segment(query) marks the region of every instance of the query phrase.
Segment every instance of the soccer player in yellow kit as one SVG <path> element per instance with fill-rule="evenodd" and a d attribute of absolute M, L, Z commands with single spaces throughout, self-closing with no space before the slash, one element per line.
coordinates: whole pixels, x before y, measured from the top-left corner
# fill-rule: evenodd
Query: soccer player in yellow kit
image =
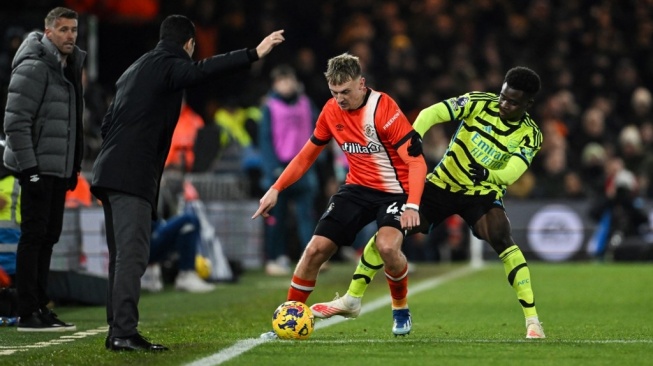
<path fill-rule="evenodd" d="M 459 214 L 473 230 L 474 235 L 490 244 L 503 263 L 508 281 L 515 291 L 526 320 L 527 338 L 545 338 L 536 310 L 529 269 L 520 248 L 516 245 L 511 235 L 511 227 L 502 202 L 507 186 L 515 182 L 529 167 L 542 142 L 542 133 L 526 111 L 533 103 L 533 99 L 540 89 L 540 77 L 532 70 L 525 67 L 515 67 L 507 72 L 500 93 L 472 92 L 437 103 L 421 111 L 412 127 L 422 136 L 433 125 L 449 121 L 456 121 L 460 124 L 441 161 L 427 177 L 420 205 L 421 225 L 409 233 L 426 232 L 430 226 L 434 227 L 451 215 Z M 335 315 L 355 317 L 360 313 L 361 299 L 368 284 L 383 265 L 375 245 L 375 237 L 372 237 L 365 248 L 351 282 L 347 294 L 330 302 L 314 304 L 311 309 L 317 318 L 326 318 Z M 413 155 L 421 153 L 421 145 L 416 145 Z"/>

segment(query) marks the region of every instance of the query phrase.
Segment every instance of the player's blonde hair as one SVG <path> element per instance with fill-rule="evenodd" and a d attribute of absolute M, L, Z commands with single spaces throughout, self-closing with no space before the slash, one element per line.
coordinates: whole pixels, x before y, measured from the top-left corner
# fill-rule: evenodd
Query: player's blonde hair
<path fill-rule="evenodd" d="M 340 85 L 362 76 L 362 71 L 359 58 L 348 53 L 344 53 L 328 60 L 328 65 L 327 70 L 324 74 L 328 83 L 334 85 Z"/>

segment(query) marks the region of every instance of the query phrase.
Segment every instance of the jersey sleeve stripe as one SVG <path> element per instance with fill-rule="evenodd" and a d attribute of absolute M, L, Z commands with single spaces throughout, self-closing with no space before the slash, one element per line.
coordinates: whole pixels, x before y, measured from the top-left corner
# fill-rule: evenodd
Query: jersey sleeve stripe
<path fill-rule="evenodd" d="M 456 120 L 457 118 L 454 113 L 451 107 L 449 102 L 445 102 L 447 103 L 444 103 L 448 110 L 449 112 L 451 122 L 452 121 Z"/>
<path fill-rule="evenodd" d="M 393 148 L 396 150 L 401 146 L 407 141 L 412 138 L 412 136 L 417 132 L 413 130 L 412 131 L 402 138 L 400 141 L 393 145 Z"/>
<path fill-rule="evenodd" d="M 315 145 L 319 146 L 323 146 L 327 144 L 328 144 L 329 140 L 322 140 L 318 139 L 314 134 L 312 135 L 311 135 L 310 139 Z"/>
<path fill-rule="evenodd" d="M 514 154 L 514 156 L 517 156 L 523 160 L 527 167 L 530 167 L 530 164 L 528 160 L 524 155 L 520 154 Z"/>

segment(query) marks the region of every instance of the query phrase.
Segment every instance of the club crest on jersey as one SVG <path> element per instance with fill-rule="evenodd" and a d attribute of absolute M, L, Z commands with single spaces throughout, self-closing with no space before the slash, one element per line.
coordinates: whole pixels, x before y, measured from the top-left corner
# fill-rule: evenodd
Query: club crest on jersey
<path fill-rule="evenodd" d="M 373 126 L 372 125 L 366 124 L 364 127 L 364 133 L 367 137 L 371 138 L 374 137 L 375 133 L 375 130 Z"/>
<path fill-rule="evenodd" d="M 358 143 L 346 142 L 341 145 L 342 151 L 352 154 L 372 154 L 381 151 L 381 147 L 378 143 L 371 142 L 366 146 L 360 144 Z"/>
<path fill-rule="evenodd" d="M 453 98 L 449 99 L 449 102 L 454 111 L 456 111 L 460 108 L 464 107 L 467 103 L 469 101 L 469 97 L 465 96 L 461 96 L 463 97 Z"/>

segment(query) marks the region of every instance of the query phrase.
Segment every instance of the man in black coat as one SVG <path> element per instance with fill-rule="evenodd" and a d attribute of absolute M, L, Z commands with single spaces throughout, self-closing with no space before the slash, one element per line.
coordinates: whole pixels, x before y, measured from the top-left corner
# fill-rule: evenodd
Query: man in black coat
<path fill-rule="evenodd" d="M 265 37 L 255 49 L 242 49 L 195 62 L 191 59 L 195 45 L 195 27 L 189 19 L 180 15 L 171 15 L 162 22 L 160 30 L 160 41 L 154 49 L 141 57 L 125 71 L 116 83 L 117 91 L 101 126 L 103 142 L 93 168 L 92 192 L 104 205 L 106 235 L 110 257 L 107 308 L 108 336 L 105 343 L 106 348 L 113 350 L 168 350 L 163 345 L 150 343 L 139 334 L 137 327 L 139 318 L 138 305 L 140 294 L 140 279 L 146 268 L 148 260 L 152 218 L 156 217 L 160 181 L 175 127 L 179 117 L 184 88 L 208 81 L 213 77 L 248 68 L 251 63 L 266 55 L 276 46 L 284 41 L 283 30 L 276 31 Z"/>

